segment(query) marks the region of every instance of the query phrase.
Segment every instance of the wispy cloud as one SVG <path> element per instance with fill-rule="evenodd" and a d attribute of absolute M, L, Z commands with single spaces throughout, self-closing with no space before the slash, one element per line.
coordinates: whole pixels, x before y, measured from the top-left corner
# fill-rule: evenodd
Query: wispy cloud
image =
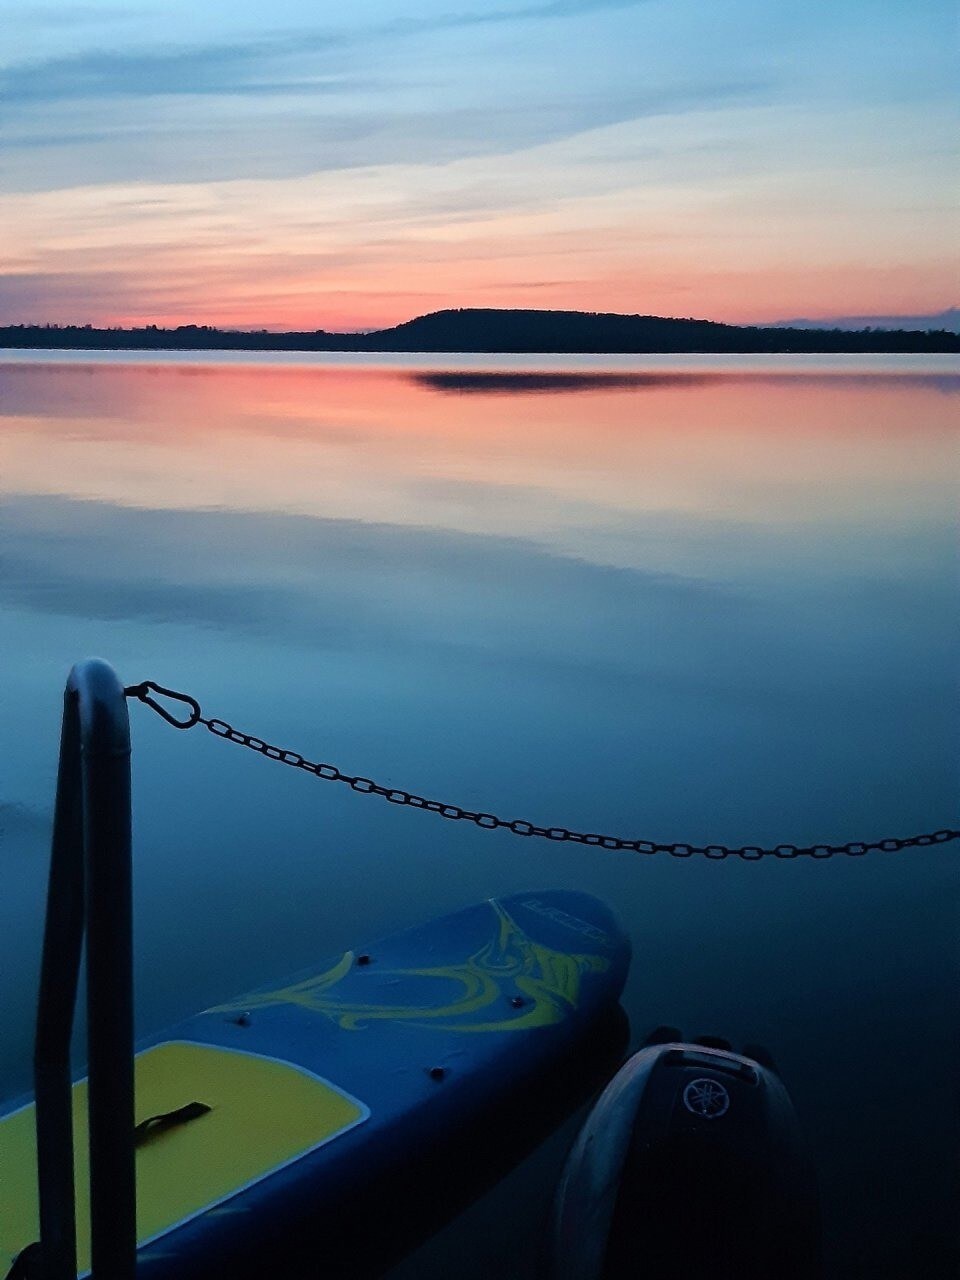
<path fill-rule="evenodd" d="M 89 4 L 68 2 L 57 4 L 33 4 L 18 15 L 19 21 L 33 27 L 51 27 L 55 28 L 136 22 L 147 10 L 135 4 Z"/>
<path fill-rule="evenodd" d="M 175 49 L 158 52 L 103 52 L 95 51 L 7 68 L 0 79 L 0 87 L 6 105 L 97 98 L 176 96 L 290 91 L 289 85 L 263 79 L 263 68 L 283 53 L 283 48 L 268 42 Z M 297 86 L 324 84 L 322 80 L 306 82 L 299 80 Z"/>
<path fill-rule="evenodd" d="M 134 272 L 108 271 L 96 272 L 97 302 L 91 300 L 94 278 L 88 271 L 57 272 L 11 272 L 0 275 L 0 322 L 42 323 L 67 314 L 79 323 L 90 321 L 102 306 L 123 311 L 136 287 Z"/>
<path fill-rule="evenodd" d="M 282 178 L 333 169 L 455 159 L 517 150 L 651 112 L 689 109 L 712 98 L 716 103 L 756 91 L 755 81 L 701 85 L 692 80 L 659 82 L 585 60 L 575 80 L 565 79 L 563 92 L 549 76 L 471 74 L 470 66 L 480 55 L 467 32 L 540 23 L 556 33 L 567 21 L 607 16 L 615 23 L 650 0 L 552 0 L 546 3 L 395 17 L 358 26 L 336 26 L 193 44 L 86 50 L 7 66 L 0 76 L 5 109 L 8 156 L 3 183 L 7 191 L 29 191 L 115 181 L 196 181 L 247 178 Z"/>
<path fill-rule="evenodd" d="M 161 127 L 151 126 L 152 112 L 146 95 L 128 101 L 123 112 L 82 109 L 50 118 L 46 112 L 7 125 L 6 190 L 26 191 L 129 181 L 206 182 L 234 179 L 290 178 L 327 171 L 428 162 L 433 165 L 475 157 L 511 154 L 626 122 L 721 111 L 764 103 L 771 87 L 761 79 L 723 79 L 653 88 L 641 83 L 612 85 L 605 95 L 590 86 L 556 94 L 452 105 L 417 106 L 415 94 L 391 93 L 389 83 L 332 77 L 308 84 L 306 97 L 289 89 L 290 104 L 279 112 L 251 107 L 258 96 L 288 93 L 276 80 L 251 92 L 245 110 L 220 112 L 198 120 L 195 113 L 166 115 Z M 621 184 L 640 157 L 636 139 L 623 155 L 618 180 Z M 489 204 L 503 198 L 487 180 L 485 200 Z M 720 154 L 704 157 L 705 168 L 715 164 Z M 661 154 L 650 140 L 648 159 Z M 144 132 L 150 131 L 150 146 L 143 146 Z"/>
<path fill-rule="evenodd" d="M 415 37 L 465 28 L 574 17 L 635 8 L 650 0 L 551 0 L 547 3 L 508 8 L 458 12 L 427 17 L 405 17 L 357 28 L 308 29 L 297 34 L 226 43 L 121 52 L 87 51 L 74 55 L 16 64 L 5 69 L 0 83 L 6 105 L 91 98 L 297 93 L 322 91 L 337 87 L 337 75 L 308 77 L 272 78 L 267 69 L 294 60 L 399 37 Z"/>
<path fill-rule="evenodd" d="M 581 17 L 606 11 L 629 10 L 651 2 L 648 0 L 549 0 L 545 3 L 505 8 L 462 12 L 423 18 L 400 18 L 376 28 L 371 28 L 369 33 L 379 35 L 416 35 L 445 30 L 517 22 Z"/>

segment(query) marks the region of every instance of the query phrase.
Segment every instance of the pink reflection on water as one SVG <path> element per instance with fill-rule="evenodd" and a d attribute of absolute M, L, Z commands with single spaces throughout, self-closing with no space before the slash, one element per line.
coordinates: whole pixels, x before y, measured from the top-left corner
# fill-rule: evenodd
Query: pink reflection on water
<path fill-rule="evenodd" d="M 954 466 L 953 423 L 960 375 L 747 374 L 731 370 L 574 372 L 248 364 L 99 364 L 66 362 L 0 365 L 4 489 L 10 493 L 53 493 L 147 507 L 256 509 L 547 536 L 579 519 L 628 518 L 633 511 L 677 511 L 771 522 L 861 518 L 881 502 L 890 514 L 950 501 L 948 486 Z M 525 496 L 535 513 L 517 510 Z"/>

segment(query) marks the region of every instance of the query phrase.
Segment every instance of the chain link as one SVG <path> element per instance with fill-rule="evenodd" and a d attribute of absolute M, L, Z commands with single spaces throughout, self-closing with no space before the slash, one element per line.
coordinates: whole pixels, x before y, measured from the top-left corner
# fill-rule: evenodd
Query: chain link
<path fill-rule="evenodd" d="M 238 729 L 221 719 L 204 717 L 196 699 L 149 681 L 125 689 L 125 694 L 149 706 L 177 729 L 189 729 L 200 723 L 213 735 L 254 751 L 267 758 L 325 780 L 343 783 L 359 794 L 375 795 L 397 805 L 415 808 L 455 821 L 468 821 L 485 830 L 501 829 L 522 837 L 536 837 L 617 851 L 627 851 L 645 855 L 664 853 L 680 859 L 698 855 L 715 860 L 736 857 L 749 862 L 771 857 L 788 860 L 804 857 L 826 859 L 835 855 L 862 856 L 872 850 L 893 851 L 946 843 L 960 838 L 959 830 L 943 829 L 931 833 L 875 840 L 804 846 L 782 844 L 772 847 L 746 846 L 734 847 L 718 844 L 700 846 L 680 842 L 670 843 L 575 831 L 564 827 L 544 827 L 523 819 L 506 819 L 380 784 L 368 778 L 346 773 L 333 764 L 310 761 L 298 752 L 279 747 Z M 179 719 L 151 696 L 151 691 L 185 705 L 190 713 Z"/>

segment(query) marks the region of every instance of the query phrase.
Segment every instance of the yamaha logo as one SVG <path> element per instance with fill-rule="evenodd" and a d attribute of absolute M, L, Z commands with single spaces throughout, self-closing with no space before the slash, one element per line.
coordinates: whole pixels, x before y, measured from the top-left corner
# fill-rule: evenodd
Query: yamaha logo
<path fill-rule="evenodd" d="M 699 1078 L 687 1084 L 683 1092 L 683 1103 L 687 1110 L 700 1117 L 711 1119 L 718 1118 L 726 1113 L 730 1104 L 730 1097 L 725 1087 L 717 1081 L 709 1078 Z"/>

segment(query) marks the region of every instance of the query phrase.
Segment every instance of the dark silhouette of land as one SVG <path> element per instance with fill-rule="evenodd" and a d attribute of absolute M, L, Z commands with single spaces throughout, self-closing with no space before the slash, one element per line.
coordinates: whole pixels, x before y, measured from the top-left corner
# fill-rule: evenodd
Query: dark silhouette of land
<path fill-rule="evenodd" d="M 929 330 L 944 330 L 960 334 L 960 308 L 950 307 L 940 312 L 921 315 L 872 316 L 868 315 L 830 317 L 829 321 L 806 318 L 788 319 L 777 322 L 778 327 L 787 327 L 812 329 L 838 328 L 846 330 L 880 329 Z"/>
<path fill-rule="evenodd" d="M 170 329 L 156 327 L 99 329 L 90 326 L 20 325 L 0 327 L 0 347 L 16 348 L 119 350 L 180 350 L 489 353 L 625 353 L 785 353 L 960 352 L 960 335 L 946 330 L 867 329 L 859 330 L 737 326 L 702 320 L 570 311 L 471 308 L 445 310 L 425 315 L 387 329 L 365 333 L 235 331 L 191 324 Z"/>

